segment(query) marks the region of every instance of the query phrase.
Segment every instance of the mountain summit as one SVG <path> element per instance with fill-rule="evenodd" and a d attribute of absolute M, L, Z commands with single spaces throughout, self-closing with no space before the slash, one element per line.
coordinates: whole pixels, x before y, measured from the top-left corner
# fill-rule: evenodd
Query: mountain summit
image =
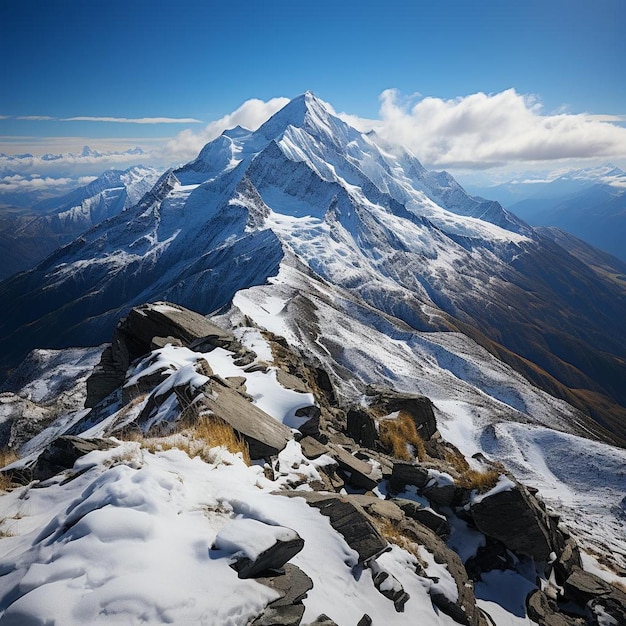
<path fill-rule="evenodd" d="M 435 333 L 446 346 L 430 356 L 454 373 L 472 344 L 479 345 L 543 389 L 592 415 L 597 422 L 581 426 L 610 441 L 626 436 L 626 325 L 623 292 L 494 202 L 469 196 L 447 172 L 428 172 L 411 153 L 362 134 L 337 117 L 329 106 L 308 92 L 291 101 L 256 131 L 229 130 L 204 147 L 195 161 L 167 173 L 132 208 L 96 226 L 31 270 L 0 284 L 3 306 L 0 335 L 3 346 L 0 366 L 12 368 L 33 348 L 90 345 L 108 340 L 118 318 L 142 302 L 164 299 L 207 313 L 226 306 L 251 306 L 261 326 L 264 311 L 277 309 L 285 319 L 298 319 L 300 328 L 291 335 L 316 356 L 325 359 L 336 377 L 355 366 L 355 348 L 329 344 L 324 335 L 325 307 L 368 327 L 382 329 L 391 337 Z M 491 391 L 506 407 L 529 414 L 529 402 L 494 385 Z"/>

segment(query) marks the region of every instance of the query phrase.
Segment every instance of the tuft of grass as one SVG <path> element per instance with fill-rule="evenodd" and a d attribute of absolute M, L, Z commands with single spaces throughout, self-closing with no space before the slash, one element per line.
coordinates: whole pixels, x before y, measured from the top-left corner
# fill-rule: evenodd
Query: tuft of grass
<path fill-rule="evenodd" d="M 251 464 L 248 446 L 242 437 L 236 433 L 232 427 L 224 421 L 213 416 L 201 416 L 191 430 L 194 438 L 203 442 L 207 448 L 219 446 L 223 446 L 232 453 L 241 453 L 243 459 L 247 466 Z"/>
<path fill-rule="evenodd" d="M 140 443 L 141 448 L 153 453 L 170 450 L 175 448 L 183 451 L 192 458 L 198 456 L 208 462 L 212 462 L 212 456 L 210 450 L 217 447 L 224 447 L 230 452 L 234 454 L 240 453 L 243 460 L 247 465 L 251 465 L 248 446 L 242 437 L 237 434 L 231 426 L 224 421 L 212 415 L 200 414 L 197 410 L 191 422 L 187 414 L 187 426 L 178 432 L 162 437 L 146 437 L 138 430 L 127 431 L 123 435 L 124 439 Z"/>
<path fill-rule="evenodd" d="M 476 490 L 480 493 L 484 493 L 495 487 L 501 474 L 501 471 L 497 469 L 489 469 L 485 471 L 480 471 L 469 469 L 460 474 L 456 482 L 461 487 L 471 490 Z"/>
<path fill-rule="evenodd" d="M 10 448 L 7 447 L 0 449 L 0 469 L 14 462 L 19 458 L 16 452 Z M 0 472 L 0 491 L 6 491 L 10 489 L 13 484 L 9 475 L 3 472 Z"/>
<path fill-rule="evenodd" d="M 418 550 L 419 546 L 417 542 L 413 540 L 403 531 L 399 522 L 388 518 L 377 517 L 371 518 L 380 534 L 390 543 L 394 544 L 405 550 L 414 556 L 425 571 L 427 565 L 420 555 Z"/>
<path fill-rule="evenodd" d="M 391 450 L 394 456 L 402 460 L 409 461 L 415 456 L 420 460 L 425 460 L 428 456 L 426 452 L 423 438 L 417 431 L 414 421 L 408 413 L 400 411 L 397 418 L 393 419 L 383 419 L 378 422 L 380 442 L 387 448 Z"/>

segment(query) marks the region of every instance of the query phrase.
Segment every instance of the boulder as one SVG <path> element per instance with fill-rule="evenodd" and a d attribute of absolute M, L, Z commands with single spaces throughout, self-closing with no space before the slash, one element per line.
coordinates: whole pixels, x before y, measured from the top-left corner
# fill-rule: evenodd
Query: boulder
<path fill-rule="evenodd" d="M 565 596 L 581 606 L 585 606 L 590 600 L 600 597 L 610 595 L 614 588 L 607 582 L 595 575 L 584 571 L 580 567 L 575 567 L 573 571 L 563 584 Z"/>
<path fill-rule="evenodd" d="M 529 618 L 541 626 L 585 626 L 586 620 L 582 618 L 565 615 L 559 612 L 556 605 L 545 593 L 538 589 L 530 593 L 526 600 L 527 613 Z"/>
<path fill-rule="evenodd" d="M 463 564 L 458 554 L 450 549 L 433 531 L 406 517 L 398 527 L 399 532 L 408 539 L 426 548 L 433 556 L 436 562 L 445 565 L 456 584 L 458 596 L 455 603 L 442 594 L 430 591 L 432 602 L 442 611 L 459 623 L 471 626 L 484 626 L 485 622 L 476 603 L 472 583 L 469 579 Z"/>
<path fill-rule="evenodd" d="M 420 489 L 424 488 L 431 478 L 427 469 L 414 463 L 402 462 L 394 463 L 390 480 L 390 485 L 393 491 L 398 492 L 402 491 L 406 485 L 416 486 Z"/>
<path fill-rule="evenodd" d="M 286 563 L 282 572 L 274 576 L 256 578 L 257 582 L 266 585 L 279 593 L 280 597 L 269 604 L 260 616 L 253 621 L 251 626 L 296 626 L 300 624 L 305 609 L 302 601 L 306 596 L 308 591 L 313 588 L 313 582 L 304 572 L 293 564 Z"/>
<path fill-rule="evenodd" d="M 397 412 L 403 412 L 409 415 L 415 424 L 417 432 L 425 440 L 429 440 L 438 431 L 432 403 L 429 398 L 420 395 L 398 392 L 392 389 L 368 386 L 366 390 L 370 409 L 381 415 L 387 415 Z"/>
<path fill-rule="evenodd" d="M 364 614 L 357 624 L 356 626 L 372 626 L 373 622 L 371 617 L 367 614 Z"/>
<path fill-rule="evenodd" d="M 204 390 L 204 394 L 198 401 L 200 411 L 206 411 L 227 423 L 245 440 L 249 447 L 250 457 L 254 459 L 267 458 L 280 452 L 293 437 L 291 429 L 276 420 L 250 402 L 226 383 L 216 378 L 212 378 L 210 382 L 210 388 Z"/>
<path fill-rule="evenodd" d="M 588 603 L 588 608 L 593 617 L 594 623 L 598 626 L 604 626 L 612 620 L 618 625 L 626 624 L 626 593 L 614 587 L 611 592 L 607 595 L 595 598 Z"/>
<path fill-rule="evenodd" d="M 112 344 L 104 350 L 100 361 L 87 381 L 87 392 L 86 407 L 93 407 L 123 383 L 126 372 L 132 361 L 150 352 L 154 346 L 169 342 L 203 351 L 209 351 L 216 347 L 220 347 L 236 352 L 240 357 L 246 352 L 233 334 L 219 327 L 200 314 L 189 310 L 179 305 L 165 302 L 157 302 L 142 305 L 132 309 L 127 316 L 119 321 L 113 335 Z"/>
<path fill-rule="evenodd" d="M 558 557 L 558 559 L 553 566 L 557 584 L 562 585 L 565 581 L 572 573 L 576 567 L 582 568 L 582 563 L 579 549 L 575 541 L 570 537 L 565 540 L 565 544 Z"/>
<path fill-rule="evenodd" d="M 117 446 L 118 444 L 106 439 L 87 439 L 69 435 L 65 435 L 54 440 L 43 450 L 31 468 L 32 478 L 36 480 L 43 481 L 59 473 L 72 468 L 77 459 L 95 450 L 106 450 Z"/>
<path fill-rule="evenodd" d="M 354 441 L 368 448 L 373 448 L 378 439 L 378 435 L 374 419 L 372 415 L 368 410 L 361 408 L 350 408 L 347 413 L 347 427 L 346 432 Z"/>
<path fill-rule="evenodd" d="M 373 583 L 380 593 L 392 601 L 397 612 L 403 612 L 405 604 L 411 597 L 406 593 L 400 582 L 373 559 L 369 565 L 372 572 Z"/>
<path fill-rule="evenodd" d="M 324 454 L 328 454 L 329 452 L 328 448 L 323 444 L 318 441 L 312 437 L 308 436 L 304 436 L 300 441 L 301 448 L 304 455 L 309 459 L 316 459 Z"/>
<path fill-rule="evenodd" d="M 238 573 L 239 578 L 251 578 L 269 570 L 277 570 L 304 548 L 304 541 L 295 530 L 280 526 L 273 526 L 254 519 L 243 518 L 234 520 L 217 534 L 212 550 L 219 550 L 232 555 L 231 567 Z"/>
<path fill-rule="evenodd" d="M 347 482 L 354 487 L 369 490 L 374 489 L 382 478 L 382 473 L 367 462 L 357 458 L 340 446 L 335 444 L 328 444 L 329 455 L 336 460 L 341 470 L 345 472 Z"/>
<path fill-rule="evenodd" d="M 382 537 L 359 505 L 351 501 L 350 496 L 342 496 L 338 494 L 300 491 L 284 491 L 277 494 L 287 497 L 299 497 L 304 499 L 309 506 L 319 509 L 322 514 L 328 517 L 333 528 L 343 536 L 347 544 L 358 553 L 358 563 L 364 563 L 377 556 L 389 548 L 387 541 Z"/>
<path fill-rule="evenodd" d="M 269 587 L 278 592 L 281 596 L 276 600 L 272 601 L 269 606 L 276 607 L 292 605 L 302 600 L 313 587 L 313 583 L 309 576 L 298 567 L 290 563 L 285 563 L 282 573 L 269 577 L 257 577 L 256 581 Z"/>
<path fill-rule="evenodd" d="M 451 529 L 447 519 L 430 508 L 426 508 L 417 502 L 402 498 L 394 498 L 392 501 L 399 507 L 406 516 L 420 523 L 436 533 L 439 536 L 445 539 L 450 535 Z"/>
<path fill-rule="evenodd" d="M 470 511 L 476 527 L 485 534 L 500 541 L 514 553 L 527 556 L 539 561 L 547 561 L 554 549 L 550 539 L 550 523 L 545 512 L 537 503 L 534 497 L 519 483 L 511 483 L 511 488 L 504 490 L 497 490 L 491 495 L 487 494 L 477 499 L 471 504 Z"/>

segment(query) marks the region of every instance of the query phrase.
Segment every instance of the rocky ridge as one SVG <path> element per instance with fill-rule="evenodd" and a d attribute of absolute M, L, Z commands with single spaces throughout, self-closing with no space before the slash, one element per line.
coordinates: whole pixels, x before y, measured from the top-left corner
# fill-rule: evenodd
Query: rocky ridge
<path fill-rule="evenodd" d="M 602 624 L 623 621 L 626 597 L 621 589 L 584 570 L 576 541 L 537 495 L 517 481 L 503 466 L 483 458 L 467 459 L 441 436 L 430 399 L 375 385 L 366 386 L 360 404 L 342 405 L 329 375 L 289 346 L 282 337 L 250 328 L 234 334 L 182 306 L 161 302 L 137 307 L 117 324 L 112 342 L 86 382 L 87 408 L 57 422 L 47 421 L 21 449 L 24 458 L 2 470 L 13 482 L 45 489 L 46 481 L 73 481 L 77 476 L 76 462 L 95 450 L 111 449 L 130 437 L 164 442 L 203 420 L 227 424 L 242 441 L 280 497 L 301 500 L 324 516 L 356 556 L 352 568 L 355 573 L 367 571 L 383 602 L 391 602 L 400 621 L 411 597 L 383 557 L 391 549 L 408 552 L 415 576 L 427 590 L 433 606 L 456 622 L 473 626 L 494 621 L 474 594 L 474 586 L 496 570 L 523 577 L 533 587 L 526 600 L 527 616 L 541 624 Z M 232 555 L 232 566 L 240 579 L 253 579 L 279 595 L 248 621 L 255 625 L 303 624 L 307 596 L 319 581 L 290 561 L 307 546 L 297 529 L 233 516 L 233 521 L 217 534 L 210 552 L 212 558 Z M 282 423 L 264 401 L 258 389 L 284 394 Z M 478 538 L 472 551 L 458 550 L 462 527 Z M 15 596 L 0 587 L 0 610 L 10 613 Z M 329 606 L 313 623 L 333 624 L 334 606 Z M 5 440 L 18 446 L 14 432 L 24 428 L 15 418 Z M 448 588 L 431 572 L 436 564 L 445 568 Z M 297 463 L 283 456 L 290 449 L 299 449 Z M 252 535 L 257 551 L 246 548 Z M 357 623 L 373 623 L 365 613 Z"/>

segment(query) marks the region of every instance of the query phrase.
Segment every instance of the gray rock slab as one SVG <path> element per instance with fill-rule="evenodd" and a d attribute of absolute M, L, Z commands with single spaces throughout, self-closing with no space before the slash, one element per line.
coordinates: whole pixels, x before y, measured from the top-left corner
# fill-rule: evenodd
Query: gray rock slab
<path fill-rule="evenodd" d="M 238 577 L 242 579 L 255 577 L 268 570 L 274 570 L 282 568 L 286 562 L 303 549 L 304 545 L 304 541 L 296 532 L 296 538 L 285 540 L 277 539 L 274 544 L 256 556 L 253 560 L 245 556 L 239 558 L 230 566 L 238 572 Z"/>
<path fill-rule="evenodd" d="M 336 460 L 342 470 L 348 474 L 348 483 L 355 487 L 368 490 L 374 489 L 382 478 L 382 472 L 376 472 L 372 466 L 364 461 L 357 458 L 344 449 L 340 446 L 335 444 L 328 444 L 329 455 Z"/>
<path fill-rule="evenodd" d="M 501 491 L 472 504 L 470 510 L 472 517 L 477 528 L 483 533 L 500 541 L 514 553 L 528 556 L 538 561 L 547 561 L 553 549 L 550 539 L 550 525 L 547 515 L 536 503 L 530 494 L 524 490 L 521 484 L 507 491 Z"/>
<path fill-rule="evenodd" d="M 277 607 L 291 605 L 301 601 L 313 587 L 313 583 L 310 577 L 306 573 L 296 566 L 290 563 L 286 563 L 283 568 L 283 572 L 279 574 L 268 577 L 257 577 L 256 581 L 269 587 L 281 594 L 280 598 L 271 602 L 270 606 L 275 608 Z"/>
<path fill-rule="evenodd" d="M 291 429 L 276 420 L 247 400 L 240 394 L 228 385 L 212 379 L 211 384 L 211 392 L 207 392 L 201 402 L 203 407 L 228 424 L 248 442 L 251 458 L 266 458 L 279 453 L 293 437 Z"/>
<path fill-rule="evenodd" d="M 337 494 L 314 492 L 303 492 L 285 491 L 276 493 L 288 497 L 301 497 L 311 506 L 320 510 L 322 514 L 328 517 L 333 528 L 343 536 L 347 544 L 358 553 L 358 562 L 362 563 L 377 556 L 389 548 L 387 541 L 382 537 L 359 505 L 351 501 L 350 496 L 342 496 Z"/>
<path fill-rule="evenodd" d="M 43 451 L 39 456 L 32 467 L 32 475 L 35 480 L 43 481 L 65 470 L 72 468 L 77 459 L 95 450 L 104 450 L 116 447 L 118 444 L 106 439 L 86 439 L 69 435 L 65 435 L 53 440 Z"/>

